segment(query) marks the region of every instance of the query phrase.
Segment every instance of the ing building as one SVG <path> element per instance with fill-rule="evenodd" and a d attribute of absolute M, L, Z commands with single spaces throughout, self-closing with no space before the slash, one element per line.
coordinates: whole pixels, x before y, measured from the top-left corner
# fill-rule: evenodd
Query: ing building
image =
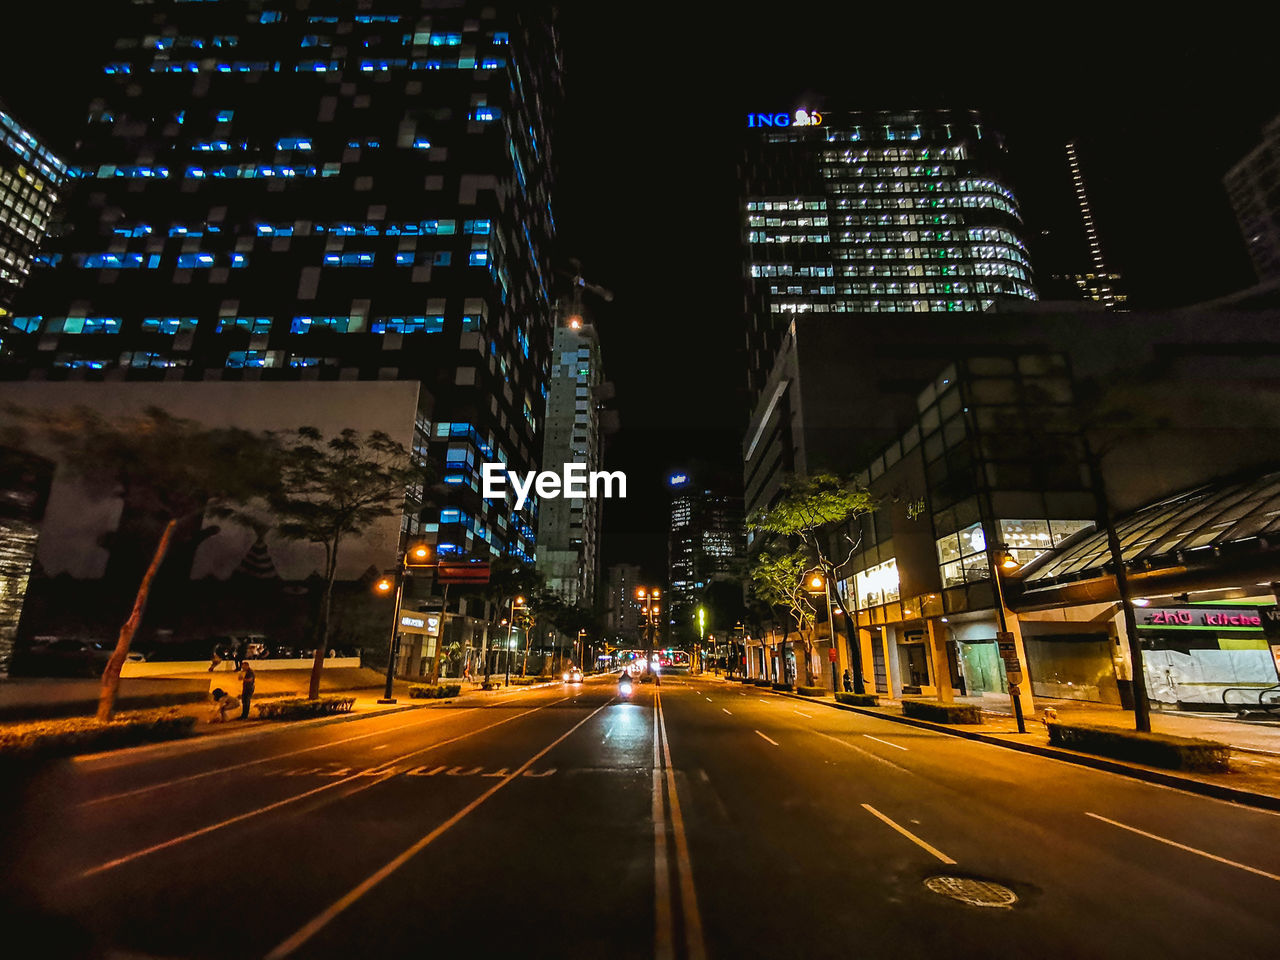
<path fill-rule="evenodd" d="M 67 165 L 18 121 L 4 105 L 0 102 L 0 331 L 8 331 L 9 308 L 31 269 L 37 252 L 47 232 L 67 176 Z"/>
<path fill-rule="evenodd" d="M 1280 115 L 1263 127 L 1263 141 L 1225 174 L 1224 184 L 1251 260 L 1260 281 L 1280 280 Z"/>
<path fill-rule="evenodd" d="M 1004 173 L 1005 145 L 1002 136 L 973 111 L 802 111 L 747 115 L 747 142 L 740 165 L 746 288 L 748 387 L 753 403 L 767 378 L 788 325 L 800 313 L 981 312 L 999 298 L 1037 299 L 1019 205 Z"/>
<path fill-rule="evenodd" d="M 553 239 L 554 129 L 562 92 L 558 38 L 552 11 L 539 5 L 405 0 L 364 4 L 158 1 L 122 7 L 115 50 L 89 100 L 86 122 L 65 174 L 73 193 L 63 234 L 47 245 L 15 309 L 0 378 L 57 381 L 292 381 L 413 380 L 424 388 L 414 453 L 433 462 L 439 489 L 411 490 L 402 532 L 436 541 L 440 554 L 535 556 L 536 499 L 522 512 L 480 498 L 480 464 L 498 459 L 519 472 L 539 468 L 551 351 L 550 248 Z"/>
<path fill-rule="evenodd" d="M 543 464 L 546 470 L 561 473 L 565 464 L 584 464 L 584 477 L 602 469 L 605 420 L 601 407 L 609 386 L 604 380 L 600 344 L 594 325 L 584 320 L 579 312 L 562 317 L 555 331 L 547 406 Z M 594 609 L 600 570 L 601 502 L 594 497 L 561 498 L 542 503 L 539 530 L 538 570 L 547 578 L 547 587 L 569 604 Z"/>
<path fill-rule="evenodd" d="M 693 625 L 699 600 L 707 586 L 717 580 L 734 576 L 736 563 L 746 554 L 746 536 L 742 498 L 722 494 L 695 483 L 687 473 L 675 473 L 667 480 L 672 493 L 671 518 L 668 542 L 668 589 L 667 598 L 671 630 L 671 642 L 677 645 L 696 636 L 696 629 Z"/>
<path fill-rule="evenodd" d="M 645 584 L 641 569 L 637 564 L 612 564 L 608 569 L 608 594 L 605 613 L 606 630 L 610 639 L 637 642 L 640 638 L 640 605 L 636 598 L 636 589 Z"/>

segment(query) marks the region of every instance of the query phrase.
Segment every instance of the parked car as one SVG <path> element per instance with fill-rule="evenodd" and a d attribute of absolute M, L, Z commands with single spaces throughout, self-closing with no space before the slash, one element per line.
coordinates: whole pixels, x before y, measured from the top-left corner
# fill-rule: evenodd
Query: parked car
<path fill-rule="evenodd" d="M 63 637 L 33 644 L 25 658 L 29 673 L 39 676 L 59 676 L 96 677 L 101 675 L 114 650 L 115 644 L 104 640 L 72 638 Z M 126 657 L 126 662 L 143 662 L 147 658 L 141 653 L 132 650 Z"/>

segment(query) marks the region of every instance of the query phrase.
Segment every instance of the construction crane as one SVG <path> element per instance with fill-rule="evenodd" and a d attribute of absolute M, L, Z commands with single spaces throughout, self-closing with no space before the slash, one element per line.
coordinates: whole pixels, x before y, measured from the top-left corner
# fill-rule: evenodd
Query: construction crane
<path fill-rule="evenodd" d="M 557 270 L 559 274 L 569 279 L 571 284 L 570 293 L 567 301 L 561 300 L 562 314 L 571 326 L 580 326 L 583 321 L 583 294 L 588 291 L 605 302 L 611 302 L 615 295 L 606 288 L 589 282 L 582 276 L 582 262 L 574 257 L 568 260 L 572 272 Z"/>

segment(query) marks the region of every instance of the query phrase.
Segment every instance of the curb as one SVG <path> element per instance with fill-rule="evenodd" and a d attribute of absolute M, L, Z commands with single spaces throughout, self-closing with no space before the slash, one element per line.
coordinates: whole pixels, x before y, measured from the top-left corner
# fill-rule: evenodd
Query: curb
<path fill-rule="evenodd" d="M 79 764 L 119 758 L 122 766 L 127 761 L 136 759 L 141 760 L 153 753 L 161 753 L 166 748 L 181 746 L 188 748 L 187 752 L 194 753 L 226 744 L 235 744 L 276 733 L 389 715 L 414 710 L 445 706 L 465 699 L 463 695 L 445 700 L 425 699 L 403 703 L 373 711 L 353 712 L 305 720 L 280 723 L 266 723 L 261 727 L 230 733 L 195 736 L 87 754 L 72 755 L 62 758 Z M 518 692 L 555 686 L 563 681 L 550 681 L 539 684 L 513 686 L 504 690 L 485 691 L 473 690 L 468 693 L 488 696 L 508 692 Z M 485 704 L 475 703 L 474 708 L 483 709 Z"/>
<path fill-rule="evenodd" d="M 1280 797 L 1205 782 L 1105 758 L 1046 746 L 1003 739 L 995 735 L 960 729 L 913 718 L 875 712 L 871 709 L 838 703 L 827 699 L 769 690 L 776 695 L 916 727 L 934 732 L 998 746 L 1051 759 L 1083 766 L 1222 800 L 1273 811 L 1280 811 Z"/>

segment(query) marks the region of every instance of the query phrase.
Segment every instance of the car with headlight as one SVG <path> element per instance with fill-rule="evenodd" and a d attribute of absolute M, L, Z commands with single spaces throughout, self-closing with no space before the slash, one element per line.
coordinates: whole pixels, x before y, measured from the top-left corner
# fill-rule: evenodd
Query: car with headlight
<path fill-rule="evenodd" d="M 563 673 L 562 678 L 566 683 L 581 683 L 583 680 L 583 675 L 580 669 L 575 668 L 571 668 Z"/>

